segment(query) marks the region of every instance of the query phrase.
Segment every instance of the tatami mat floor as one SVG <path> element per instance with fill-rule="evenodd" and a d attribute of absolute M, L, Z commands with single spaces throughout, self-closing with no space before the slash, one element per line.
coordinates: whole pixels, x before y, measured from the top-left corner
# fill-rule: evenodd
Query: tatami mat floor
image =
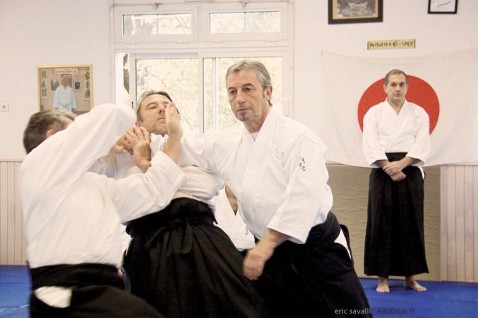
<path fill-rule="evenodd" d="M 436 282 L 424 281 L 420 283 L 428 288 L 428 292 L 416 292 L 404 289 L 402 281 L 394 280 L 390 281 L 391 293 L 382 294 L 375 292 L 376 279 L 360 279 L 363 285 L 369 300 L 374 317 L 435 318 L 448 318 L 477 317 L 478 309 L 478 283 Z M 0 265 L 0 317 L 21 318 L 28 317 L 28 297 L 30 285 L 26 266 L 6 265 Z M 343 308 L 351 314 L 354 308 Z"/>

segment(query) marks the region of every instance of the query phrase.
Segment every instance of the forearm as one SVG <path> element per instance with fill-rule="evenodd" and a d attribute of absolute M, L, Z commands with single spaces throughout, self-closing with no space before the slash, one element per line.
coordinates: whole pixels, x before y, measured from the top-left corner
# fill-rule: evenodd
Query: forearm
<path fill-rule="evenodd" d="M 135 160 L 135 163 L 138 168 L 144 173 L 151 167 L 151 160 L 145 159 L 143 160 Z"/>
<path fill-rule="evenodd" d="M 386 165 L 390 163 L 388 160 L 378 160 L 374 162 L 373 161 L 372 165 L 375 165 L 383 169 Z"/>
<path fill-rule="evenodd" d="M 400 181 L 402 180 L 407 176 L 403 173 L 403 169 L 418 162 L 420 160 L 406 156 L 405 157 L 398 161 L 394 161 L 389 163 L 382 167 L 383 171 L 389 175 L 391 177 L 393 181 Z"/>
<path fill-rule="evenodd" d="M 179 167 L 163 153 L 159 152 L 153 156 L 151 168 L 145 173 L 135 173 L 126 177 L 114 181 L 114 187 L 113 191 L 116 204 L 122 223 L 138 218 L 148 213 L 157 211 L 162 209 L 169 204 L 174 195 L 177 191 L 184 183 L 186 179 L 185 175 Z"/>
<path fill-rule="evenodd" d="M 164 146 L 162 151 L 175 162 L 178 163 L 181 152 L 181 142 L 182 134 L 172 134 L 170 135 L 169 135 L 168 139 L 164 145 Z"/>
<path fill-rule="evenodd" d="M 290 237 L 287 235 L 272 229 L 269 229 L 268 231 L 259 242 L 258 241 L 257 247 L 263 248 L 269 250 L 273 252 L 274 249 L 288 239 Z"/>
<path fill-rule="evenodd" d="M 180 116 L 174 103 L 170 102 L 166 107 L 165 113 L 168 132 L 168 139 L 164 145 L 163 152 L 169 157 L 177 164 L 179 160 L 181 153 L 181 140 L 183 136 L 183 131 L 180 122 Z"/>
<path fill-rule="evenodd" d="M 275 248 L 287 240 L 288 236 L 275 230 L 269 229 L 265 236 L 257 243 L 255 247 L 248 251 L 244 260 L 243 267 L 244 275 L 248 278 L 252 280 L 256 280 L 261 276 L 266 262 L 270 259 L 274 252 Z"/>
<path fill-rule="evenodd" d="M 414 164 L 420 160 L 412 158 L 407 156 L 406 156 L 400 160 L 396 161 L 390 162 L 383 167 L 386 172 L 390 172 L 392 175 L 400 172 L 407 167 Z"/>
<path fill-rule="evenodd" d="M 419 162 L 421 160 L 406 156 L 404 158 L 399 161 L 400 165 L 402 168 L 402 170 L 407 167 L 415 164 Z"/>

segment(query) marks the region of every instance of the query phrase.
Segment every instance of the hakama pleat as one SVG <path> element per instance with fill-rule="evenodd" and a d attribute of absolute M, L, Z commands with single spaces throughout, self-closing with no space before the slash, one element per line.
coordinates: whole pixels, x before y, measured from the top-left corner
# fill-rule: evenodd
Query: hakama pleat
<path fill-rule="evenodd" d="M 257 294 L 251 283 L 242 273 L 242 257 L 224 231 L 213 224 L 214 218 L 213 213 L 207 205 L 195 200 L 183 199 L 176 199 L 164 210 L 142 220 L 144 224 L 134 226 L 136 230 L 141 227 L 141 233 L 134 234 L 126 255 L 124 265 L 132 293 L 144 298 L 167 317 L 261 317 L 266 316 L 261 297 Z"/>
<path fill-rule="evenodd" d="M 411 166 L 402 170 L 407 177 L 403 181 L 395 182 L 381 169 L 372 169 L 370 176 L 367 229 L 365 243 L 364 269 L 366 275 L 374 275 L 382 277 L 395 276 L 409 276 L 428 272 L 425 253 L 424 230 L 424 182 L 422 174 L 419 168 Z"/>

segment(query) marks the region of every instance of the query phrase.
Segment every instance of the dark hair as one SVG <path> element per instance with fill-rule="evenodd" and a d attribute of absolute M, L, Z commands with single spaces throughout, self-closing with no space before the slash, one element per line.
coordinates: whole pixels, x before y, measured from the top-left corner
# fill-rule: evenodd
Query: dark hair
<path fill-rule="evenodd" d="M 404 75 L 405 77 L 405 83 L 408 84 L 408 76 L 404 71 L 397 69 L 393 69 L 387 73 L 384 79 L 384 84 L 387 85 L 388 85 L 390 75 Z"/>
<path fill-rule="evenodd" d="M 53 130 L 56 132 L 63 130 L 67 127 L 66 119 L 74 120 L 75 116 L 73 113 L 54 109 L 49 109 L 47 110 L 39 111 L 31 116 L 27 125 L 24 131 L 23 142 L 24 147 L 27 154 L 29 153 L 46 139 L 46 134 L 49 130 Z"/>
<path fill-rule="evenodd" d="M 143 103 L 146 98 L 152 95 L 162 95 L 166 97 L 172 102 L 173 102 L 172 98 L 170 96 L 167 92 L 158 90 L 149 90 L 145 92 L 141 95 L 141 96 L 137 103 L 136 115 L 138 120 L 142 120 L 141 116 L 140 115 L 141 104 Z"/>

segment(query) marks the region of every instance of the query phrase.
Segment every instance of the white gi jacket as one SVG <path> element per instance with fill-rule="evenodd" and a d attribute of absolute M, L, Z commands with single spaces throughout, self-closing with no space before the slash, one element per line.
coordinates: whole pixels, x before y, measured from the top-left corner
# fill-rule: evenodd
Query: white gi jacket
<path fill-rule="evenodd" d="M 189 164 L 180 159 L 179 165 L 185 176 L 185 181 L 177 190 L 172 199 L 179 198 L 188 198 L 195 199 L 213 206 L 213 199 L 224 185 L 222 180 L 198 167 Z M 143 173 L 135 164 L 132 156 L 125 150 L 120 153 L 110 153 L 106 156 L 101 158 L 93 164 L 89 170 L 112 178 L 119 179 L 123 178 L 132 174 Z M 151 153 L 154 154 L 161 150 L 169 137 L 151 134 Z M 120 231 L 122 238 L 122 249 L 125 250 L 128 248 L 131 238 L 126 232 L 126 224 L 120 226 Z"/>
<path fill-rule="evenodd" d="M 405 101 L 398 115 L 396 113 L 390 104 L 386 100 L 368 109 L 364 117 L 363 126 L 363 138 L 362 143 L 364 154 L 368 163 L 371 167 L 378 168 L 378 166 L 373 164 L 376 160 L 387 160 L 385 153 L 404 152 L 410 157 L 421 160 L 414 165 L 419 167 L 423 166 L 426 160 L 430 150 L 429 117 L 425 110 L 421 107 L 411 102 Z"/>
<path fill-rule="evenodd" d="M 55 90 L 54 97 L 53 107 L 60 110 L 67 111 L 73 111 L 77 109 L 75 94 L 73 90 L 70 86 L 64 87 L 63 85 L 59 85 L 57 89 Z"/>
<path fill-rule="evenodd" d="M 213 200 L 215 207 L 215 217 L 217 222 L 217 226 L 221 228 L 229 237 L 239 251 L 246 249 L 252 249 L 255 245 L 255 241 L 253 236 L 248 229 L 242 217 L 239 206 L 237 213 L 234 213 L 224 188 L 223 188 Z"/>
<path fill-rule="evenodd" d="M 185 175 L 186 179 L 184 183 L 179 187 L 177 192 L 173 198 L 185 197 L 197 200 L 212 205 L 212 200 L 219 192 L 224 185 L 222 180 L 185 160 L 181 157 L 178 164 Z M 97 161 L 89 170 L 117 179 L 123 178 L 129 175 L 137 173 L 143 173 L 135 164 L 132 156 L 126 151 L 119 153 L 111 153 Z M 162 149 L 169 136 L 153 135 L 151 137 L 151 152 L 153 155 Z"/>
<path fill-rule="evenodd" d="M 290 236 L 289 240 L 298 243 L 304 243 L 311 228 L 316 225 L 324 222 L 332 206 L 333 199 L 331 190 L 327 183 L 328 173 L 326 168 L 325 147 L 316 135 L 307 127 L 271 110 L 268 115 L 255 141 L 251 135 L 243 125 L 213 134 L 183 139 L 183 155 L 196 159 L 201 166 L 220 175 L 236 196 L 241 207 L 244 219 L 249 229 L 257 238 L 261 238 L 270 228 Z"/>
<path fill-rule="evenodd" d="M 20 168 L 20 191 L 23 205 L 25 234 L 28 242 L 27 257 L 31 268 L 60 264 L 98 263 L 116 266 L 120 264 L 123 250 L 121 246 L 121 234 L 118 229 L 119 223 L 128 221 L 158 210 L 168 205 L 174 194 L 185 180 L 184 175 L 176 164 L 162 152 L 158 152 L 152 160 L 152 166 L 146 174 L 136 174 L 120 180 L 116 180 L 87 171 L 97 159 L 107 154 L 112 146 L 135 122 L 135 115 L 130 108 L 110 104 L 94 107 L 89 113 L 80 116 L 65 130 L 56 133 L 27 155 Z"/>

